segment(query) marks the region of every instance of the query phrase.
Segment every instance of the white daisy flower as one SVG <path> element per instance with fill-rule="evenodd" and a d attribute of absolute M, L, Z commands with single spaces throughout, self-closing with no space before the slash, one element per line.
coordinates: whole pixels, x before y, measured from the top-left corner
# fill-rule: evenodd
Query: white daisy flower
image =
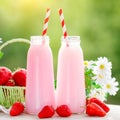
<path fill-rule="evenodd" d="M 111 78 L 111 74 L 107 75 L 99 73 L 97 74 L 91 79 L 95 80 L 96 83 L 102 85 L 104 85 L 106 83 L 104 82 Z"/>
<path fill-rule="evenodd" d="M 84 67 L 88 67 L 89 65 L 89 61 L 84 61 Z"/>
<path fill-rule="evenodd" d="M 105 89 L 92 89 L 90 95 L 89 96 L 90 98 L 94 97 L 100 99 L 101 101 L 105 101 L 107 99 L 105 98 L 106 92 L 103 90 Z"/>
<path fill-rule="evenodd" d="M 94 68 L 93 67 L 94 61 L 86 61 L 88 60 L 84 61 L 84 67 L 90 69 Z"/>
<path fill-rule="evenodd" d="M 104 75 L 102 74 L 107 75 L 111 75 L 111 71 L 112 67 L 111 61 L 110 63 L 106 57 L 101 58 L 103 57 L 101 57 L 97 59 L 99 60 L 97 61 L 96 62 L 96 66 L 94 66 L 93 73 L 96 74 L 101 74 Z"/>
<path fill-rule="evenodd" d="M 107 80 L 105 84 L 103 89 L 111 95 L 114 95 L 112 96 L 116 95 L 117 91 L 119 90 L 118 85 L 119 85 L 115 78 L 110 78 L 112 79 Z"/>

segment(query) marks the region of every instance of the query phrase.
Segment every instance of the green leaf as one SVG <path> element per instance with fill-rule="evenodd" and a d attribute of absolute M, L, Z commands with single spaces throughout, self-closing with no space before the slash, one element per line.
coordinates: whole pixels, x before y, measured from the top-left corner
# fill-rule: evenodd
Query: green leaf
<path fill-rule="evenodd" d="M 98 84 L 94 86 L 98 89 L 102 87 Z"/>
<path fill-rule="evenodd" d="M 92 87 L 97 89 L 101 88 L 101 85 L 95 83 L 97 82 L 93 81 L 92 82 Z"/>
<path fill-rule="evenodd" d="M 0 60 L 3 56 L 4 54 L 1 50 L 0 53 Z"/>
<path fill-rule="evenodd" d="M 85 71 L 85 75 L 90 75 L 92 73 L 92 69 L 86 69 Z"/>
<path fill-rule="evenodd" d="M 87 86 L 91 86 L 92 82 L 90 79 L 87 79 L 86 82 Z"/>
<path fill-rule="evenodd" d="M 89 96 L 91 89 L 87 88 L 86 91 L 86 97 L 89 98 Z"/>
<path fill-rule="evenodd" d="M 106 100 L 109 95 L 107 92 L 105 95 Z"/>

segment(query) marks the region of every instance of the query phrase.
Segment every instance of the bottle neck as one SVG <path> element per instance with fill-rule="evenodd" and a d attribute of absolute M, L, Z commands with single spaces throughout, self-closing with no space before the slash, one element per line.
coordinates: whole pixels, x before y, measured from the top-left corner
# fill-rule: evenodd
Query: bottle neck
<path fill-rule="evenodd" d="M 62 46 L 66 46 L 67 43 L 69 47 L 70 46 L 80 46 L 80 36 L 67 36 L 65 39 L 63 36 L 61 42 Z"/>
<path fill-rule="evenodd" d="M 43 45 L 41 44 L 49 45 L 49 37 L 47 36 L 31 36 L 31 39 L 30 44 L 33 45 Z"/>

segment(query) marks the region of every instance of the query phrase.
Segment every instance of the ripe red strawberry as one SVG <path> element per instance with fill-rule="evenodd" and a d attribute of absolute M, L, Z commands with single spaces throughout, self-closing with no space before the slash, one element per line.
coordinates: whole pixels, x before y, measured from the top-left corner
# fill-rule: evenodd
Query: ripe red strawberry
<path fill-rule="evenodd" d="M 9 86 L 15 86 L 15 84 L 14 80 L 10 79 L 11 80 L 7 80 L 9 81 L 4 85 Z"/>
<path fill-rule="evenodd" d="M 98 99 L 93 97 L 94 98 L 90 98 L 88 101 L 88 103 L 92 103 L 93 102 L 97 104 L 101 107 L 102 107 L 102 108 L 105 112 L 109 112 L 110 110 L 110 108 L 103 102 Z"/>
<path fill-rule="evenodd" d="M 46 106 L 39 112 L 38 117 L 41 118 L 49 118 L 53 116 L 55 112 L 52 106 Z"/>
<path fill-rule="evenodd" d="M 57 107 L 56 111 L 59 116 L 63 117 L 67 117 L 71 115 L 72 113 L 70 109 L 67 105 L 62 105 L 58 107 Z"/>
<path fill-rule="evenodd" d="M 100 106 L 95 103 L 90 103 L 89 105 L 88 103 L 86 110 L 86 114 L 88 114 L 90 116 L 98 116 L 103 117 L 107 114 L 106 113 Z"/>
<path fill-rule="evenodd" d="M 26 70 L 22 68 L 20 69 L 19 69 L 13 73 L 12 79 L 14 80 L 16 85 L 19 86 L 26 86 Z"/>
<path fill-rule="evenodd" d="M 89 99 L 86 99 L 86 105 L 89 103 Z"/>
<path fill-rule="evenodd" d="M 12 106 L 10 110 L 10 115 L 12 116 L 16 116 L 21 114 L 24 110 L 24 105 L 23 104 L 19 102 L 15 102 Z"/>
<path fill-rule="evenodd" d="M 12 75 L 12 74 L 11 70 L 6 67 L 0 67 L 0 85 L 4 85 L 8 82 L 7 81 L 11 79 Z"/>

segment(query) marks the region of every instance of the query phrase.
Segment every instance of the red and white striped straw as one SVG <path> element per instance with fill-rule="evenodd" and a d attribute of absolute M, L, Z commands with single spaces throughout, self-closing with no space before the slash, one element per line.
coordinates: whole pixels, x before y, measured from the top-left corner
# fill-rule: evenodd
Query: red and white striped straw
<path fill-rule="evenodd" d="M 46 17 L 45 15 L 44 23 L 43 27 L 42 36 L 46 36 L 47 31 L 48 27 L 49 18 L 50 14 L 50 9 L 48 8 L 46 12 Z"/>
<path fill-rule="evenodd" d="M 63 35 L 65 39 L 67 36 L 67 31 L 64 18 L 63 12 L 61 8 L 59 10 L 60 19 L 62 27 Z"/>

